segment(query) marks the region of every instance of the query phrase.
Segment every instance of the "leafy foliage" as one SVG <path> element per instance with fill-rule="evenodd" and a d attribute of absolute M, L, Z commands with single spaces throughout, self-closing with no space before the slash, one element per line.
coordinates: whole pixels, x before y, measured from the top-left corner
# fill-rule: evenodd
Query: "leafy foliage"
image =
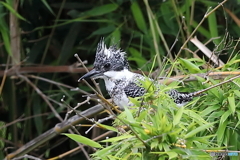
<path fill-rule="evenodd" d="M 213 128 L 214 123 L 210 123 L 205 120 L 199 115 L 197 110 L 191 110 L 186 107 L 177 107 L 175 103 L 165 94 L 166 88 L 165 86 L 158 94 L 151 92 L 144 97 L 144 103 L 141 107 L 141 103 L 133 99 L 132 102 L 137 105 L 130 108 L 125 108 L 125 111 L 119 115 L 115 122 L 115 126 L 120 128 L 123 126 L 127 126 L 127 131 L 122 133 L 120 132 L 118 137 L 105 140 L 101 142 L 111 142 L 111 144 L 93 154 L 96 159 L 163 159 L 191 159 L 210 158 L 210 155 L 203 151 L 217 146 L 215 145 L 217 144 L 211 143 L 211 139 L 215 136 L 209 128 Z M 143 82 L 143 86 L 147 86 L 149 82 Z M 200 104 L 195 101 L 193 103 L 197 106 Z M 161 88 L 164 86 L 158 86 Z"/>

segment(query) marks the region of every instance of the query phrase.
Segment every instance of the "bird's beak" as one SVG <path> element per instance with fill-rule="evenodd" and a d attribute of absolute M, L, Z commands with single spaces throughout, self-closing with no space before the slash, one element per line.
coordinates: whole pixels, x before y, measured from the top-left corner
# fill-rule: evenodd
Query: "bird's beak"
<path fill-rule="evenodd" d="M 94 78 L 102 75 L 102 73 L 101 72 L 96 70 L 97 69 L 92 69 L 92 70 L 81 77 L 78 81 L 79 82 L 83 79 Z"/>

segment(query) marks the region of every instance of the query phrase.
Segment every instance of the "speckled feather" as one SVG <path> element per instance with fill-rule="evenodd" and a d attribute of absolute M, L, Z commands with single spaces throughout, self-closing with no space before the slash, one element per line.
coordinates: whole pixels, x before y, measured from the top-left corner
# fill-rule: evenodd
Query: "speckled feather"
<path fill-rule="evenodd" d="M 124 89 L 125 94 L 129 97 L 136 98 L 134 97 L 139 97 L 143 96 L 146 92 L 145 88 L 141 87 L 135 83 L 134 82 L 130 82 Z"/>
<path fill-rule="evenodd" d="M 110 46 L 111 47 L 107 48 L 104 42 L 104 38 L 102 38 L 98 44 L 98 45 L 95 58 L 94 64 L 94 68 L 101 70 L 102 66 L 107 63 L 111 63 L 112 65 L 124 67 L 124 68 L 129 69 L 129 65 L 127 60 L 125 56 L 127 54 L 124 52 L 120 50 L 122 49 L 118 49 L 116 45 Z M 123 68 L 118 68 L 121 69 Z"/>

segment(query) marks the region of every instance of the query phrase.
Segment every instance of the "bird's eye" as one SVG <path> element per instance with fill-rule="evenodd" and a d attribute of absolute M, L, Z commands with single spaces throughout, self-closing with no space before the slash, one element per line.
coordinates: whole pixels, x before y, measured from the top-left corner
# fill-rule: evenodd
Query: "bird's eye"
<path fill-rule="evenodd" d="M 107 63 L 104 65 L 104 69 L 109 69 L 111 65 L 109 64 L 111 63 Z"/>

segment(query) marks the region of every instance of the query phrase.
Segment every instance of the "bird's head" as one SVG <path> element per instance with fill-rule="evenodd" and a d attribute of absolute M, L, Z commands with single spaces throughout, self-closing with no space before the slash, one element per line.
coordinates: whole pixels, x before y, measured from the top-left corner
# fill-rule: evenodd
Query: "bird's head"
<path fill-rule="evenodd" d="M 105 78 L 103 77 L 109 78 L 113 77 L 116 74 L 124 70 L 129 70 L 129 65 L 127 60 L 125 56 L 126 53 L 117 48 L 117 46 L 115 45 L 111 46 L 108 48 L 107 48 L 103 38 L 102 38 L 98 44 L 96 55 L 94 63 L 94 67 L 93 70 L 92 70 L 81 77 L 78 81 L 81 81 L 82 79 L 93 78 Z"/>

